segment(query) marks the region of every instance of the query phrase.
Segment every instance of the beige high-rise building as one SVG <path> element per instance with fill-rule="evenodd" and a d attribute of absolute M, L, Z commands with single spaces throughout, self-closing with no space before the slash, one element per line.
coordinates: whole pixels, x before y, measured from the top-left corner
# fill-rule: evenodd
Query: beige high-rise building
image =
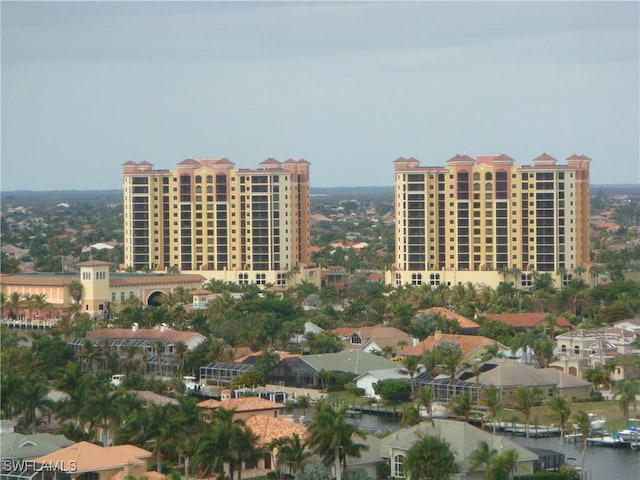
<path fill-rule="evenodd" d="M 510 281 L 519 286 L 530 286 L 534 272 L 549 272 L 558 286 L 589 265 L 589 158 L 583 155 L 572 155 L 564 165 L 545 153 L 534 159 L 531 165 L 518 165 L 506 154 L 495 155 L 478 155 L 475 159 L 466 155 L 458 155 L 448 160 L 444 166 L 421 166 L 416 158 L 400 158 L 395 161 L 395 203 L 396 221 L 395 244 L 395 270 L 387 275 L 387 282 L 398 286 L 405 284 L 453 285 L 470 282 L 495 286 L 502 281 Z"/>
<path fill-rule="evenodd" d="M 270 158 L 260 163 L 257 169 L 238 169 L 226 158 L 197 160 L 189 159 L 180 162 L 174 170 L 155 170 L 148 161 L 123 163 L 125 266 L 136 270 L 197 272 L 208 278 L 244 284 L 254 283 L 260 285 L 270 284 L 283 286 L 301 280 L 319 283 L 319 273 L 309 262 L 310 233 L 310 204 L 309 163 L 305 160 L 288 160 L 283 162 Z"/>

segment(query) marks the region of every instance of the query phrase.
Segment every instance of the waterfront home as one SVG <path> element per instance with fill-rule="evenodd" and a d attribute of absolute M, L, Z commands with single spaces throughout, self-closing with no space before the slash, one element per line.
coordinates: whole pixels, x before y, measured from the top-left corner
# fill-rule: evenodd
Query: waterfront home
<path fill-rule="evenodd" d="M 475 335 L 447 334 L 437 331 L 420 342 L 404 349 L 402 353 L 404 355 L 422 356 L 425 352 L 433 349 L 445 342 L 453 342 L 459 346 L 462 354 L 461 364 L 473 364 L 477 363 L 483 359 L 484 355 L 490 352 L 494 355 L 508 355 L 510 352 L 510 348 L 493 339 L 487 337 Z"/>
<path fill-rule="evenodd" d="M 198 403 L 197 406 L 210 415 L 220 408 L 227 410 L 232 410 L 234 419 L 240 419 L 244 420 L 254 415 L 259 415 L 273 417 L 278 417 L 285 405 L 281 403 L 275 402 L 259 397 L 248 397 L 230 398 L 230 391 L 224 390 L 222 400 L 209 399 Z"/>
<path fill-rule="evenodd" d="M 337 334 L 342 342 L 345 349 L 360 349 L 366 352 L 373 353 L 384 352 L 389 349 L 395 352 L 400 352 L 405 347 L 412 344 L 413 340 L 408 334 L 397 328 L 388 326 L 378 325 L 373 326 L 351 327 L 343 327 L 334 329 L 333 333 Z"/>
<path fill-rule="evenodd" d="M 39 433 L 27 435 L 15 432 L 16 421 L 11 420 L 1 420 L 0 433 L 0 458 L 3 460 L 29 460 L 47 454 L 51 453 L 73 444 L 74 442 L 61 435 L 56 435 L 48 433 Z"/>
<path fill-rule="evenodd" d="M 611 371 L 611 380 L 615 381 L 627 378 L 636 378 L 640 372 L 634 362 L 627 362 L 615 361 L 624 355 L 640 355 L 640 349 L 634 346 L 633 342 L 636 337 L 635 332 L 621 327 L 607 327 L 595 329 L 578 329 L 558 335 L 555 339 L 558 359 L 549 365 L 582 379 L 584 371 L 597 365 L 615 362 L 615 367 Z"/>
<path fill-rule="evenodd" d="M 480 327 L 475 321 L 471 320 L 449 308 L 437 306 L 432 308 L 418 310 L 414 316 L 414 321 L 422 316 L 440 316 L 446 318 L 446 319 L 455 321 L 459 326 L 457 333 L 472 335 L 477 334 Z"/>
<path fill-rule="evenodd" d="M 326 388 L 337 374 L 344 373 L 356 376 L 371 370 L 398 368 L 398 364 L 380 356 L 365 352 L 359 349 L 355 350 L 351 349 L 336 353 L 307 355 L 283 359 L 279 362 L 268 372 L 267 377 L 269 383 L 304 388 Z"/>
<path fill-rule="evenodd" d="M 121 445 L 105 447 L 83 441 L 43 456 L 38 457 L 34 460 L 36 464 L 53 465 L 63 473 L 64 477 L 72 480 L 79 479 L 107 480 L 122 479 L 128 476 L 136 478 L 145 478 L 149 480 L 161 480 L 166 477 L 158 472 L 148 471 L 148 461 L 153 456 L 151 452 L 132 445 Z"/>
<path fill-rule="evenodd" d="M 382 459 L 388 461 L 391 467 L 390 478 L 402 479 L 407 478 L 404 468 L 404 463 L 407 452 L 421 436 L 429 435 L 437 437 L 449 444 L 460 470 L 453 479 L 478 480 L 486 478 L 484 466 L 480 466 L 471 471 L 471 453 L 477 449 L 479 441 L 486 441 L 490 447 L 500 452 L 513 448 L 518 454 L 518 460 L 514 474 L 520 475 L 533 473 L 538 456 L 526 448 L 502 436 L 495 436 L 465 422 L 445 419 L 433 419 L 433 424 L 429 422 L 423 422 L 417 425 L 397 431 L 381 439 L 369 435 L 363 442 L 369 444 L 369 450 L 363 454 L 360 459 L 348 457 L 346 462 L 349 467 L 364 467 L 370 478 L 376 478 L 376 467 Z"/>
<path fill-rule="evenodd" d="M 371 370 L 355 377 L 354 381 L 357 387 L 364 390 L 364 396 L 378 400 L 382 398 L 375 393 L 375 386 L 380 380 L 393 379 L 402 379 L 410 381 L 410 376 L 401 368 L 392 368 L 394 369 Z"/>

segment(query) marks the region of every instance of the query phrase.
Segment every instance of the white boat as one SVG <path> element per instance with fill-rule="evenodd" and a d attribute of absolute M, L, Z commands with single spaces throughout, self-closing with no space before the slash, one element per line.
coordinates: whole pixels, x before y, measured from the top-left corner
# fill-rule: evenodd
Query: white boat
<path fill-rule="evenodd" d="M 606 423 L 606 419 L 602 418 L 598 419 L 595 414 L 591 413 L 587 413 L 591 421 L 590 426 L 590 430 L 593 431 L 599 431 L 604 430 Z"/>
<path fill-rule="evenodd" d="M 621 431 L 617 432 L 617 434 L 623 441 L 636 443 L 640 441 L 640 426 L 636 425 L 632 425 Z"/>

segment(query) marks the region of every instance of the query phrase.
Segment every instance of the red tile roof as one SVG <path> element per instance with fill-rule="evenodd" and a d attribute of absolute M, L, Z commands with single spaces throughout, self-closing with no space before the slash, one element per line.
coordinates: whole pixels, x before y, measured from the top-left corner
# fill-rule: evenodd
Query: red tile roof
<path fill-rule="evenodd" d="M 439 315 L 448 319 L 456 320 L 462 329 L 476 329 L 480 326 L 475 322 L 445 307 L 433 307 L 428 309 L 419 310 L 414 317 L 414 318 L 421 314 L 432 314 Z"/>
<path fill-rule="evenodd" d="M 402 353 L 408 355 L 422 355 L 424 351 L 432 350 L 437 346 L 444 341 L 453 341 L 459 345 L 463 356 L 467 355 L 477 348 L 482 345 L 493 345 L 497 343 L 496 340 L 487 337 L 474 335 L 440 334 L 440 339 L 436 341 L 436 335 L 429 336 L 416 345 L 404 348 Z"/>
<path fill-rule="evenodd" d="M 500 321 L 515 328 L 529 328 L 537 326 L 544 323 L 546 318 L 551 314 L 544 312 L 527 312 L 523 313 L 491 314 L 486 314 L 487 318 Z M 561 328 L 570 328 L 572 325 L 565 317 L 559 316 L 554 320 L 556 325 Z"/>
<path fill-rule="evenodd" d="M 236 412 L 246 412 L 266 410 L 275 410 L 283 408 L 285 404 L 278 403 L 259 397 L 241 397 L 222 400 L 209 399 L 196 404 L 202 408 L 214 409 L 223 408 L 226 410 L 233 410 Z"/>

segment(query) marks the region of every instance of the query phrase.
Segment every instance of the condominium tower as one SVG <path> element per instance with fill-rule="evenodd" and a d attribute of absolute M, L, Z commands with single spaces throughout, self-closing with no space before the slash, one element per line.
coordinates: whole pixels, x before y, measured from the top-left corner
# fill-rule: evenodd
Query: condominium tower
<path fill-rule="evenodd" d="M 589 158 L 583 155 L 571 155 L 563 165 L 546 153 L 534 159 L 531 165 L 516 165 L 510 156 L 501 154 L 476 156 L 456 155 L 443 166 L 421 166 L 416 158 L 400 158 L 395 161 L 395 270 L 389 273 L 387 282 L 396 285 L 409 284 L 454 285 L 468 282 L 495 285 L 505 280 L 524 286 L 530 285 L 533 272 L 550 272 L 557 283 L 569 281 L 577 268 L 585 269 L 589 262 Z"/>
<path fill-rule="evenodd" d="M 197 272 L 207 277 L 244 284 L 248 283 L 285 285 L 293 272 L 303 271 L 313 277 L 315 271 L 308 272 L 310 235 L 309 164 L 306 160 L 288 160 L 283 162 L 270 158 L 260 163 L 257 169 L 238 169 L 226 158 L 197 160 L 189 159 L 180 162 L 174 170 L 156 170 L 151 163 L 130 161 L 123 164 L 125 266 L 137 270 Z"/>

